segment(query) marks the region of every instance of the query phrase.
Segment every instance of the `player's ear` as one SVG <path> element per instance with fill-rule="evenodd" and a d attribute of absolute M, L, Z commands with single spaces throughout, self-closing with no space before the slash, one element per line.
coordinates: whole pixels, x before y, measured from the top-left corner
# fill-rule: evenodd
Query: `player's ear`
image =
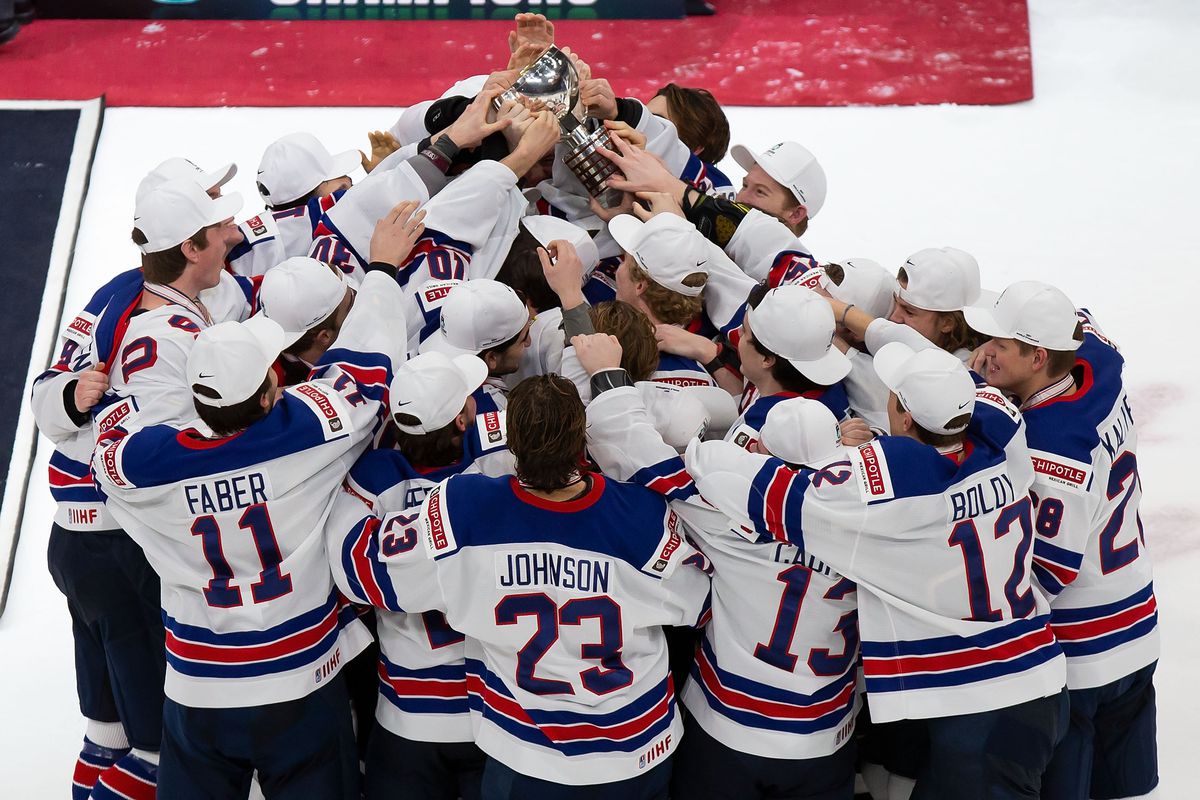
<path fill-rule="evenodd" d="M 1032 356 L 1032 366 L 1035 371 L 1042 369 L 1048 364 L 1049 354 L 1045 348 L 1038 347 L 1034 349 Z"/>
<path fill-rule="evenodd" d="M 798 204 L 786 213 L 786 222 L 793 227 L 799 225 L 808 219 L 807 210 L 805 206 Z"/>
<path fill-rule="evenodd" d="M 466 432 L 470 422 L 470 419 L 468 415 L 468 409 L 465 405 L 455 419 L 455 425 L 458 432 L 462 433 Z"/>
<path fill-rule="evenodd" d="M 494 371 L 499 365 L 500 356 L 498 352 L 494 350 L 491 350 L 484 354 L 482 358 L 490 373 Z"/>

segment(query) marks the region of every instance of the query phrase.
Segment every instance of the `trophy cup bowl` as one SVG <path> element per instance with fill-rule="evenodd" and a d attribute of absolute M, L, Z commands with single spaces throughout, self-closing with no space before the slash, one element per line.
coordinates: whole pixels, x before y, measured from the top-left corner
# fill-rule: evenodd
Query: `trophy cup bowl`
<path fill-rule="evenodd" d="M 524 98 L 541 102 L 557 117 L 563 134 L 562 143 L 569 149 L 563 161 L 590 194 L 604 207 L 611 208 L 621 204 L 623 193 L 605 187 L 607 179 L 620 173 L 613 163 L 597 150 L 601 147 L 615 150 L 606 128 L 594 120 L 585 121 L 585 115 L 579 107 L 580 78 L 569 57 L 556 47 L 550 46 L 537 60 L 522 71 L 513 85 L 492 102 L 498 111 L 504 101 Z"/>

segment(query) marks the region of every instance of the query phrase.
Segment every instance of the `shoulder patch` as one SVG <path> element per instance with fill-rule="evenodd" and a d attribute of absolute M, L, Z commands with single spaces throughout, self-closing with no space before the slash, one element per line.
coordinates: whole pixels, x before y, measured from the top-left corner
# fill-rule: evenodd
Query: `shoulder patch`
<path fill-rule="evenodd" d="M 244 234 L 250 243 L 275 235 L 269 226 L 268 219 L 272 225 L 275 221 L 272 217 L 260 215 L 247 220 L 241 225 Z"/>
<path fill-rule="evenodd" d="M 88 343 L 91 339 L 97 317 L 85 311 L 81 311 L 62 332 L 62 338 L 77 342 L 82 345 Z"/>
<path fill-rule="evenodd" d="M 95 466 L 113 486 L 120 488 L 131 488 L 132 484 L 127 478 L 121 466 L 121 453 L 128 439 L 127 435 L 117 438 L 113 438 L 99 446 L 95 453 Z"/>
<path fill-rule="evenodd" d="M 674 511 L 668 508 L 664 520 L 664 532 L 657 545 L 650 559 L 642 566 L 642 571 L 657 577 L 665 577 L 673 572 L 677 561 L 674 557 L 684 543 L 684 534 L 680 519 Z"/>
<path fill-rule="evenodd" d="M 1021 415 L 1019 409 L 998 390 L 986 386 L 976 388 L 976 403 L 981 402 L 1002 411 L 1016 423 L 1021 422 Z"/>
<path fill-rule="evenodd" d="M 760 435 L 758 431 L 751 427 L 743 423 L 738 425 L 726 434 L 725 440 L 733 443 L 744 450 L 750 451 L 753 444 L 758 441 Z"/>
<path fill-rule="evenodd" d="M 875 441 L 847 450 L 852 470 L 857 478 L 861 496 L 865 503 L 890 499 L 895 496 L 887 463 L 882 450 Z"/>
<path fill-rule="evenodd" d="M 336 392 L 318 383 L 301 383 L 289 389 L 289 392 L 307 405 L 314 413 L 321 425 L 326 442 L 352 433 L 353 429 L 350 416 L 345 407 L 343 398 Z"/>
<path fill-rule="evenodd" d="M 98 437 L 120 425 L 137 412 L 137 405 L 134 397 L 128 397 L 109 407 L 95 420 L 95 428 Z"/>
<path fill-rule="evenodd" d="M 503 409 L 479 414 L 476 419 L 476 426 L 479 438 L 480 450 L 484 452 L 494 449 L 507 446 L 506 413 Z"/>
<path fill-rule="evenodd" d="M 424 284 L 417 292 L 423 311 L 430 311 L 441 307 L 452 289 L 463 282 L 456 280 L 445 280 L 441 281 L 431 281 Z"/>
<path fill-rule="evenodd" d="M 1076 493 L 1085 493 L 1090 483 L 1092 470 L 1092 465 L 1049 452 L 1031 449 L 1030 452 L 1035 475 L 1034 481 Z"/>
<path fill-rule="evenodd" d="M 427 497 L 422 510 L 425 546 L 428 553 L 434 558 L 453 552 L 457 547 L 448 515 L 445 510 L 442 496 L 444 484 L 433 489 Z"/>

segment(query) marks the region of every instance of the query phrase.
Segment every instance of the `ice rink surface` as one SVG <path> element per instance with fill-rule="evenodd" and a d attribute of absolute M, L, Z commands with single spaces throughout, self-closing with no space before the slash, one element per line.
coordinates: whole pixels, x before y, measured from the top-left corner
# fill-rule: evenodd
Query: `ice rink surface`
<path fill-rule="evenodd" d="M 861 255 L 895 267 L 919 247 L 951 245 L 971 251 L 981 263 L 985 287 L 998 289 L 1014 280 L 1035 278 L 1057 283 L 1080 305 L 1091 308 L 1108 335 L 1121 345 L 1141 438 L 1139 459 L 1145 494 L 1141 512 L 1155 563 L 1164 653 L 1157 672 L 1161 782 L 1158 798 L 1194 797 L 1192 772 L 1200 699 L 1195 678 L 1200 656 L 1200 584 L 1191 570 L 1200 568 L 1200 481 L 1192 464 L 1200 450 L 1200 383 L 1186 310 L 1200 293 L 1200 150 L 1200 91 L 1200 5 L 1190 0 L 1132 3 L 1120 0 L 1030 0 L 1036 99 L 1005 107 L 811 108 L 727 108 L 735 141 L 760 149 L 785 138 L 800 141 L 818 155 L 829 177 L 829 199 L 804 239 L 821 261 Z M 183 155 L 209 169 L 234 160 L 242 171 L 226 189 L 244 194 L 244 218 L 259 209 L 252 176 L 266 144 L 289 131 L 312 131 L 332 150 L 366 146 L 365 131 L 389 127 L 398 109 L 163 109 L 117 108 L 106 113 L 64 306 L 72 314 L 107 277 L 137 264 L 137 252 L 129 240 L 135 186 L 142 175 L 165 157 Z M 49 443 L 41 440 L 34 465 L 8 605 L 0 623 L 0 794 L 16 798 L 65 798 L 83 730 L 74 688 L 72 643 L 66 605 L 46 572 L 45 553 L 53 507 L 45 482 Z M 722 165 L 736 182 L 743 173 L 730 162 Z"/>

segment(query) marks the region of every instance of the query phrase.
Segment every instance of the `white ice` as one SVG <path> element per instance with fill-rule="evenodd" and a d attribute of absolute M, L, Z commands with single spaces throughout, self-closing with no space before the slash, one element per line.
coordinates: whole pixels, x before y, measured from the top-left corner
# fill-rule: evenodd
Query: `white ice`
<path fill-rule="evenodd" d="M 1190 0 L 1032 0 L 1031 9 L 1036 99 L 1004 107 L 728 109 L 735 141 L 762 148 L 787 137 L 804 143 L 819 156 L 831 180 L 828 201 L 805 239 L 822 260 L 861 255 L 895 266 L 921 246 L 955 245 L 977 255 L 987 286 L 998 288 L 1017 278 L 1038 278 L 1059 284 L 1077 303 L 1090 308 L 1128 357 L 1127 377 L 1141 434 L 1140 468 L 1145 490 L 1142 514 L 1156 563 L 1164 651 L 1157 675 L 1162 783 L 1158 797 L 1192 797 L 1195 734 L 1200 707 L 1195 664 L 1200 663 L 1200 589 L 1191 570 L 1200 568 L 1200 503 L 1190 459 L 1200 453 L 1200 435 L 1190 414 L 1200 413 L 1200 381 L 1185 315 L 1200 292 L 1200 202 L 1200 91 L 1200 5 Z M 332 149 L 363 147 L 367 130 L 390 126 L 396 109 L 117 109 L 107 112 L 64 306 L 73 313 L 109 275 L 137 264 L 130 238 L 134 186 L 142 174 L 165 157 L 182 154 L 209 168 L 234 159 L 242 169 L 230 189 L 241 191 L 252 210 L 255 166 L 266 144 L 288 131 L 311 130 Z M 0 621 L 0 774 L 6 797 L 66 797 L 83 730 L 75 693 L 70 627 L 64 601 L 47 574 L 44 554 L 53 507 L 43 478 L 50 449 L 43 439 L 34 466 L 7 609 Z"/>

